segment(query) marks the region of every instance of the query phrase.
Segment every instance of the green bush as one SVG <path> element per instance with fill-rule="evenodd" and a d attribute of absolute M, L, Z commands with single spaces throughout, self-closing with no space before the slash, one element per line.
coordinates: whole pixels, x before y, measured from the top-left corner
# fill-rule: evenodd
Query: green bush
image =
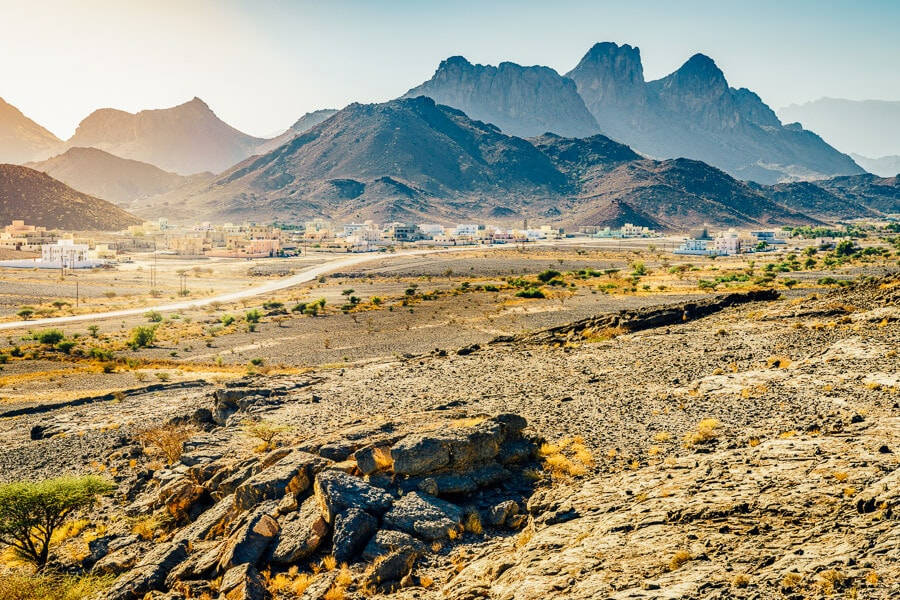
<path fill-rule="evenodd" d="M 560 272 L 552 269 L 548 269 L 538 274 L 537 277 L 541 282 L 546 283 L 553 279 L 558 278 L 561 274 Z"/>
<path fill-rule="evenodd" d="M 148 320 L 148 321 L 153 323 L 157 323 L 162 322 L 163 318 L 162 314 L 156 311 L 150 311 L 145 314 L 145 316 Z"/>
<path fill-rule="evenodd" d="M 298 303 L 292 308 L 292 312 L 297 312 L 302 313 L 305 311 L 307 304 L 305 303 Z"/>
<path fill-rule="evenodd" d="M 132 331 L 128 343 L 134 351 L 140 348 L 152 346 L 156 333 L 156 326 L 137 326 Z"/>
<path fill-rule="evenodd" d="M 531 299 L 538 298 L 545 298 L 545 293 L 539 288 L 535 288 L 533 287 L 520 290 L 515 295 L 519 297 Z"/>
<path fill-rule="evenodd" d="M 47 329 L 34 334 L 34 339 L 45 345 L 52 346 L 62 341 L 65 337 L 64 333 L 57 329 Z"/>
<path fill-rule="evenodd" d="M 235 322 L 235 317 L 229 314 L 224 314 L 220 319 L 221 323 L 225 326 L 229 326 Z"/>
<path fill-rule="evenodd" d="M 260 312 L 256 309 L 254 309 L 249 311 L 245 314 L 245 318 L 246 322 L 255 324 L 259 322 L 262 316 Z"/>
<path fill-rule="evenodd" d="M 61 526 L 73 511 L 91 506 L 99 496 L 110 493 L 114 488 L 114 484 L 95 476 L 64 477 L 37 482 L 20 482 L 0 485 L 0 543 L 10 546 L 21 556 L 34 564 L 40 572 L 49 560 L 51 539 L 55 530 Z"/>
<path fill-rule="evenodd" d="M 62 341 L 55 345 L 56 349 L 68 355 L 72 349 L 77 345 L 75 341 L 68 340 L 66 341 Z"/>

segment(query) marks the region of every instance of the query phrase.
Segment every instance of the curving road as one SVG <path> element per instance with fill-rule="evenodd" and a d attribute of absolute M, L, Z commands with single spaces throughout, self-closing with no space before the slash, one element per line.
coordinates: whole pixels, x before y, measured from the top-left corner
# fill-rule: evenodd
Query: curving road
<path fill-rule="evenodd" d="M 58 317 L 52 317 L 0 323 L 0 330 L 47 325 L 59 325 L 92 320 L 140 315 L 149 311 L 164 312 L 180 311 L 204 306 L 214 303 L 229 303 L 251 297 L 284 289 L 314 280 L 327 273 L 336 270 L 378 260 L 421 255 L 510 247 L 505 245 L 496 246 L 469 246 L 437 249 L 404 251 L 388 254 L 378 252 L 353 255 L 328 261 L 318 265 L 306 268 L 293 275 L 239 291 L 204 298 L 144 307 Z"/>

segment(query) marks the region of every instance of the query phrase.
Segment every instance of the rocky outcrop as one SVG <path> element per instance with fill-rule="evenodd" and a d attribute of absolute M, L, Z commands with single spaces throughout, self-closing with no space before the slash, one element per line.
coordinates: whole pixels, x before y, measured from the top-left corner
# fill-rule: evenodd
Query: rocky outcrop
<path fill-rule="evenodd" d="M 900 544 L 897 537 L 898 469 L 890 454 L 879 452 L 878 448 L 896 443 L 899 421 L 893 418 L 874 423 L 824 424 L 821 432 L 765 440 L 757 444 L 726 443 L 711 451 L 687 455 L 631 472 L 603 475 L 578 486 L 549 489 L 529 501 L 532 523 L 517 542 L 479 556 L 443 587 L 443 597 L 459 599 L 506 598 L 513 600 L 548 598 L 574 600 L 600 598 L 734 598 L 823 597 L 844 592 L 870 598 L 891 598 L 894 583 L 882 583 L 886 574 L 896 575 Z"/>
<path fill-rule="evenodd" d="M 753 302 L 766 302 L 776 300 L 779 295 L 773 288 L 746 292 L 738 292 L 696 301 L 629 311 L 625 310 L 615 313 L 602 315 L 543 330 L 514 337 L 496 337 L 494 343 L 520 342 L 546 344 L 573 341 L 612 330 L 623 333 L 676 325 L 707 316 L 730 307 Z"/>

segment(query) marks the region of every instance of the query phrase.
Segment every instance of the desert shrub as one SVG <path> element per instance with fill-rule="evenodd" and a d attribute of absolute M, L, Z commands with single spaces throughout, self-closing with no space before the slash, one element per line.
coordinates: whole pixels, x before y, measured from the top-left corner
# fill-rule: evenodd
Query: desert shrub
<path fill-rule="evenodd" d="M 515 294 L 518 297 L 526 298 L 531 299 L 540 298 L 544 298 L 546 297 L 544 293 L 540 288 L 536 288 L 532 287 L 521 290 Z"/>
<path fill-rule="evenodd" d="M 193 427 L 183 424 L 169 424 L 145 429 L 137 434 L 137 438 L 143 447 L 145 454 L 165 458 L 169 465 L 179 460 L 183 451 L 183 443 L 189 439 L 195 432 Z"/>
<path fill-rule="evenodd" d="M 303 313 L 308 305 L 305 303 L 299 303 L 292 307 L 291 311 L 294 312 Z"/>
<path fill-rule="evenodd" d="M 259 322 L 262 316 L 260 312 L 256 309 L 248 311 L 245 315 L 245 321 L 248 323 L 255 324 Z"/>
<path fill-rule="evenodd" d="M 235 317 L 229 314 L 224 314 L 220 319 L 222 325 L 227 326 L 232 325 L 235 321 Z"/>
<path fill-rule="evenodd" d="M 128 343 L 134 351 L 140 348 L 152 346 L 156 333 L 156 326 L 137 326 L 132 331 Z"/>
<path fill-rule="evenodd" d="M 274 301 L 267 301 L 263 303 L 263 308 L 266 310 L 280 310 L 284 308 L 284 304 L 282 302 Z"/>
<path fill-rule="evenodd" d="M 145 316 L 148 320 L 148 321 L 153 323 L 157 323 L 162 322 L 163 318 L 162 314 L 156 311 L 150 311 L 145 314 Z"/>
<path fill-rule="evenodd" d="M 854 243 L 852 240 L 845 239 L 838 243 L 834 250 L 834 254 L 839 257 L 844 257 L 852 255 L 855 252 Z"/>
<path fill-rule="evenodd" d="M 51 539 L 54 533 L 65 521 L 73 511 L 91 506 L 99 496 L 111 492 L 114 488 L 114 484 L 95 476 L 64 477 L 36 482 L 20 482 L 0 485 L 0 543 L 10 546 L 22 557 L 33 563 L 40 572 L 45 567 L 49 558 Z"/>
<path fill-rule="evenodd" d="M 0 364 L 5 364 L 9 363 L 10 355 L 4 353 L 0 353 Z"/>
<path fill-rule="evenodd" d="M 646 265 L 640 261 L 636 261 L 631 264 L 632 270 L 633 268 L 632 275 L 635 276 L 643 276 L 647 274 Z"/>
<path fill-rule="evenodd" d="M 56 344 L 55 348 L 60 351 L 68 355 L 72 349 L 76 346 L 76 341 L 67 340 L 66 341 L 62 341 Z"/>
<path fill-rule="evenodd" d="M 262 442 L 256 449 L 262 451 L 274 448 L 278 437 L 291 429 L 287 426 L 279 425 L 271 421 L 263 420 L 257 421 L 247 420 L 242 423 L 242 427 L 245 434 Z"/>
<path fill-rule="evenodd" d="M 45 345 L 52 346 L 62 341 L 65 337 L 64 333 L 57 329 L 49 329 L 38 332 L 34 335 L 34 339 L 40 343 Z"/>
<path fill-rule="evenodd" d="M 92 338 L 97 338 L 99 335 L 99 326 L 95 325 L 91 324 L 93 325 L 88 326 L 87 329 Z"/>
<path fill-rule="evenodd" d="M 113 353 L 108 350 L 102 348 L 96 347 L 92 347 L 88 352 L 88 356 L 97 360 L 112 361 L 114 358 Z"/>
<path fill-rule="evenodd" d="M 710 442 L 714 440 L 718 437 L 719 429 L 721 425 L 717 419 L 713 418 L 705 418 L 700 421 L 696 431 L 686 434 L 685 439 L 685 445 L 689 447 L 699 444 Z"/>
<path fill-rule="evenodd" d="M 560 276 L 561 274 L 560 272 L 552 269 L 548 269 L 538 274 L 537 277 L 541 282 L 546 283 Z"/>
<path fill-rule="evenodd" d="M 23 307 L 15 314 L 24 320 L 28 320 L 34 313 L 34 309 L 30 307 Z"/>

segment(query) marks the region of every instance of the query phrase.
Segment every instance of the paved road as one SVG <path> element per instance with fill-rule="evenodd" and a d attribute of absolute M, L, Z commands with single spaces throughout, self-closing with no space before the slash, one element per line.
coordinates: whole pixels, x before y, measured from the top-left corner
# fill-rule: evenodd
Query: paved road
<path fill-rule="evenodd" d="M 309 267 L 293 275 L 239 291 L 204 298 L 130 309 L 56 317 L 52 317 L 0 323 L 0 330 L 49 325 L 62 325 L 76 322 L 141 315 L 149 311 L 164 312 L 180 311 L 204 306 L 214 303 L 228 303 L 284 289 L 314 280 L 329 272 L 379 260 L 433 254 L 508 247 L 503 245 L 497 246 L 474 246 L 426 250 L 401 251 L 389 254 L 377 253 L 356 254 L 328 261 L 316 266 Z"/>

